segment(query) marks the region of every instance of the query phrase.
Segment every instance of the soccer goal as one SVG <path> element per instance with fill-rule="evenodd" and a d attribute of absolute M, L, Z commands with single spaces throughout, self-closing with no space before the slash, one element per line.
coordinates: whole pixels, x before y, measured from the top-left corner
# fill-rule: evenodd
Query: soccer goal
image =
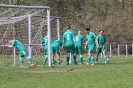
<path fill-rule="evenodd" d="M 50 43 L 50 38 L 53 37 L 56 39 L 60 39 L 60 32 L 59 25 L 60 27 L 59 21 L 59 17 L 54 16 L 50 16 L 50 7 L 48 6 L 30 6 L 10 5 L 0 4 L 0 34 L 1 32 L 0 39 L 0 65 L 3 66 L 12 65 L 14 66 L 19 64 L 19 59 L 15 59 L 19 57 L 18 56 L 19 52 L 14 48 L 14 49 L 6 47 L 6 45 L 9 39 L 16 39 L 21 41 L 21 43 L 25 45 L 29 53 L 29 56 L 33 58 L 34 59 L 32 60 L 37 59 L 35 63 L 40 64 L 38 63 L 42 63 L 41 58 L 43 61 L 43 55 L 41 51 L 40 53 L 40 47 L 42 38 L 48 34 L 48 66 L 51 67 L 51 62 Z M 11 59 L 13 60 L 10 60 Z"/>

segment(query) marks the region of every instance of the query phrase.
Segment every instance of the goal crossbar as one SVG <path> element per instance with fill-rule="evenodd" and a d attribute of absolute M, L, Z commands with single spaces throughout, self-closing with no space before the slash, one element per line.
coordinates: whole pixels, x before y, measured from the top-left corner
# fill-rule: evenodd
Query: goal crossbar
<path fill-rule="evenodd" d="M 0 4 L 0 8 L 1 7 L 14 8 L 23 8 L 36 9 L 50 9 L 50 6 L 31 6 L 19 5 L 10 5 L 4 4 Z"/>

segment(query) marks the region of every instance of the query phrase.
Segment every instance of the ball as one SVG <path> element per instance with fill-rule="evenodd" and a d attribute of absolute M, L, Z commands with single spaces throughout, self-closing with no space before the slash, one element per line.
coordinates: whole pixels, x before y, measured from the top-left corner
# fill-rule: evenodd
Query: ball
<path fill-rule="evenodd" d="M 32 67 L 33 67 L 36 65 L 34 64 L 29 65 Z"/>

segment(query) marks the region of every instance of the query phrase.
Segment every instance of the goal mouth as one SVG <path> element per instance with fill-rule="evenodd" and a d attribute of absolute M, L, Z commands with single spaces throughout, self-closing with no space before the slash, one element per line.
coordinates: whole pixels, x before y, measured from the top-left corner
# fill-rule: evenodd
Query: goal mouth
<path fill-rule="evenodd" d="M 59 17 L 54 16 L 50 16 L 50 7 L 48 6 L 30 6 L 12 5 L 0 4 L 0 31 L 1 35 L 0 36 L 0 50 L 2 51 L 0 54 L 5 55 L 14 55 L 14 66 L 16 63 L 16 55 L 20 54 L 19 53 L 19 51 L 14 48 L 15 49 L 10 49 L 6 47 L 8 40 L 12 39 L 16 39 L 20 41 L 21 43 L 25 45 L 28 51 L 29 55 L 29 57 L 34 57 L 38 56 L 39 58 L 43 56 L 42 52 L 40 55 L 40 47 L 42 39 L 42 38 L 48 34 L 48 39 L 49 42 L 50 40 L 50 38 L 53 37 L 53 41 L 55 39 L 60 39 L 60 26 Z M 50 45 L 52 45 L 48 42 L 48 46 L 49 66 L 51 65 L 50 58 L 51 60 Z M 0 58 L 4 58 L 2 57 L 0 57 Z"/>

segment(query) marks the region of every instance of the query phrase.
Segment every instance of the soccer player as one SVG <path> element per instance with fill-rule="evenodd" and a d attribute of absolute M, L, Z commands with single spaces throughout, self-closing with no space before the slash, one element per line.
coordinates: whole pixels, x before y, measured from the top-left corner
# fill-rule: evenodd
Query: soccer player
<path fill-rule="evenodd" d="M 45 65 L 48 59 L 48 36 L 46 36 L 42 39 L 41 44 L 41 49 L 45 50 L 44 51 L 44 56 L 45 54 L 44 59 L 43 65 Z M 51 37 L 51 41 L 52 43 L 52 39 Z"/>
<path fill-rule="evenodd" d="M 83 64 L 83 59 L 82 52 L 83 54 L 82 50 L 82 46 L 84 41 L 84 37 L 81 35 L 81 31 L 78 31 L 78 35 L 75 36 L 75 52 L 80 54 L 80 64 Z"/>
<path fill-rule="evenodd" d="M 67 58 L 67 65 L 69 65 L 70 53 L 74 53 L 74 32 L 71 30 L 69 25 L 66 27 L 67 29 L 66 33 L 65 31 L 62 38 L 63 42 L 63 47 L 65 43 L 66 48 L 67 56 L 66 60 Z M 76 59 L 76 54 L 73 54 L 74 62 L 74 64 L 77 64 Z"/>
<path fill-rule="evenodd" d="M 95 46 L 95 41 L 96 37 L 94 33 L 92 32 L 90 32 L 90 28 L 87 28 L 85 29 L 87 34 L 86 35 L 86 39 L 85 48 L 86 50 L 88 45 L 88 63 L 85 65 L 90 65 L 90 59 L 91 61 L 92 59 L 92 64 L 91 65 L 95 65 L 95 61 L 94 58 L 93 53 Z"/>
<path fill-rule="evenodd" d="M 12 40 L 9 40 L 8 43 L 8 47 L 16 47 L 19 51 L 20 52 L 19 57 L 21 66 L 19 67 L 24 67 L 24 63 L 23 58 L 27 58 L 29 63 L 32 65 L 30 66 L 36 66 L 33 64 L 32 57 L 31 59 L 28 55 L 28 53 L 24 45 L 23 46 L 19 40 L 14 40 L 16 39 Z"/>
<path fill-rule="evenodd" d="M 52 66 L 54 66 L 55 65 L 54 60 L 54 55 L 56 54 L 58 61 L 58 65 L 60 66 L 61 65 L 60 54 L 60 48 L 62 45 L 62 41 L 60 40 L 54 40 L 51 45 L 51 49 L 52 57 Z"/>
<path fill-rule="evenodd" d="M 98 63 L 98 59 L 99 53 L 102 53 L 104 56 L 104 61 L 106 65 L 109 61 L 106 56 L 106 50 L 104 46 L 106 42 L 106 38 L 103 33 L 105 32 L 102 30 L 100 30 L 99 34 L 96 38 L 96 54 L 97 52 L 96 59 L 96 63 L 95 61 L 96 65 Z"/>

